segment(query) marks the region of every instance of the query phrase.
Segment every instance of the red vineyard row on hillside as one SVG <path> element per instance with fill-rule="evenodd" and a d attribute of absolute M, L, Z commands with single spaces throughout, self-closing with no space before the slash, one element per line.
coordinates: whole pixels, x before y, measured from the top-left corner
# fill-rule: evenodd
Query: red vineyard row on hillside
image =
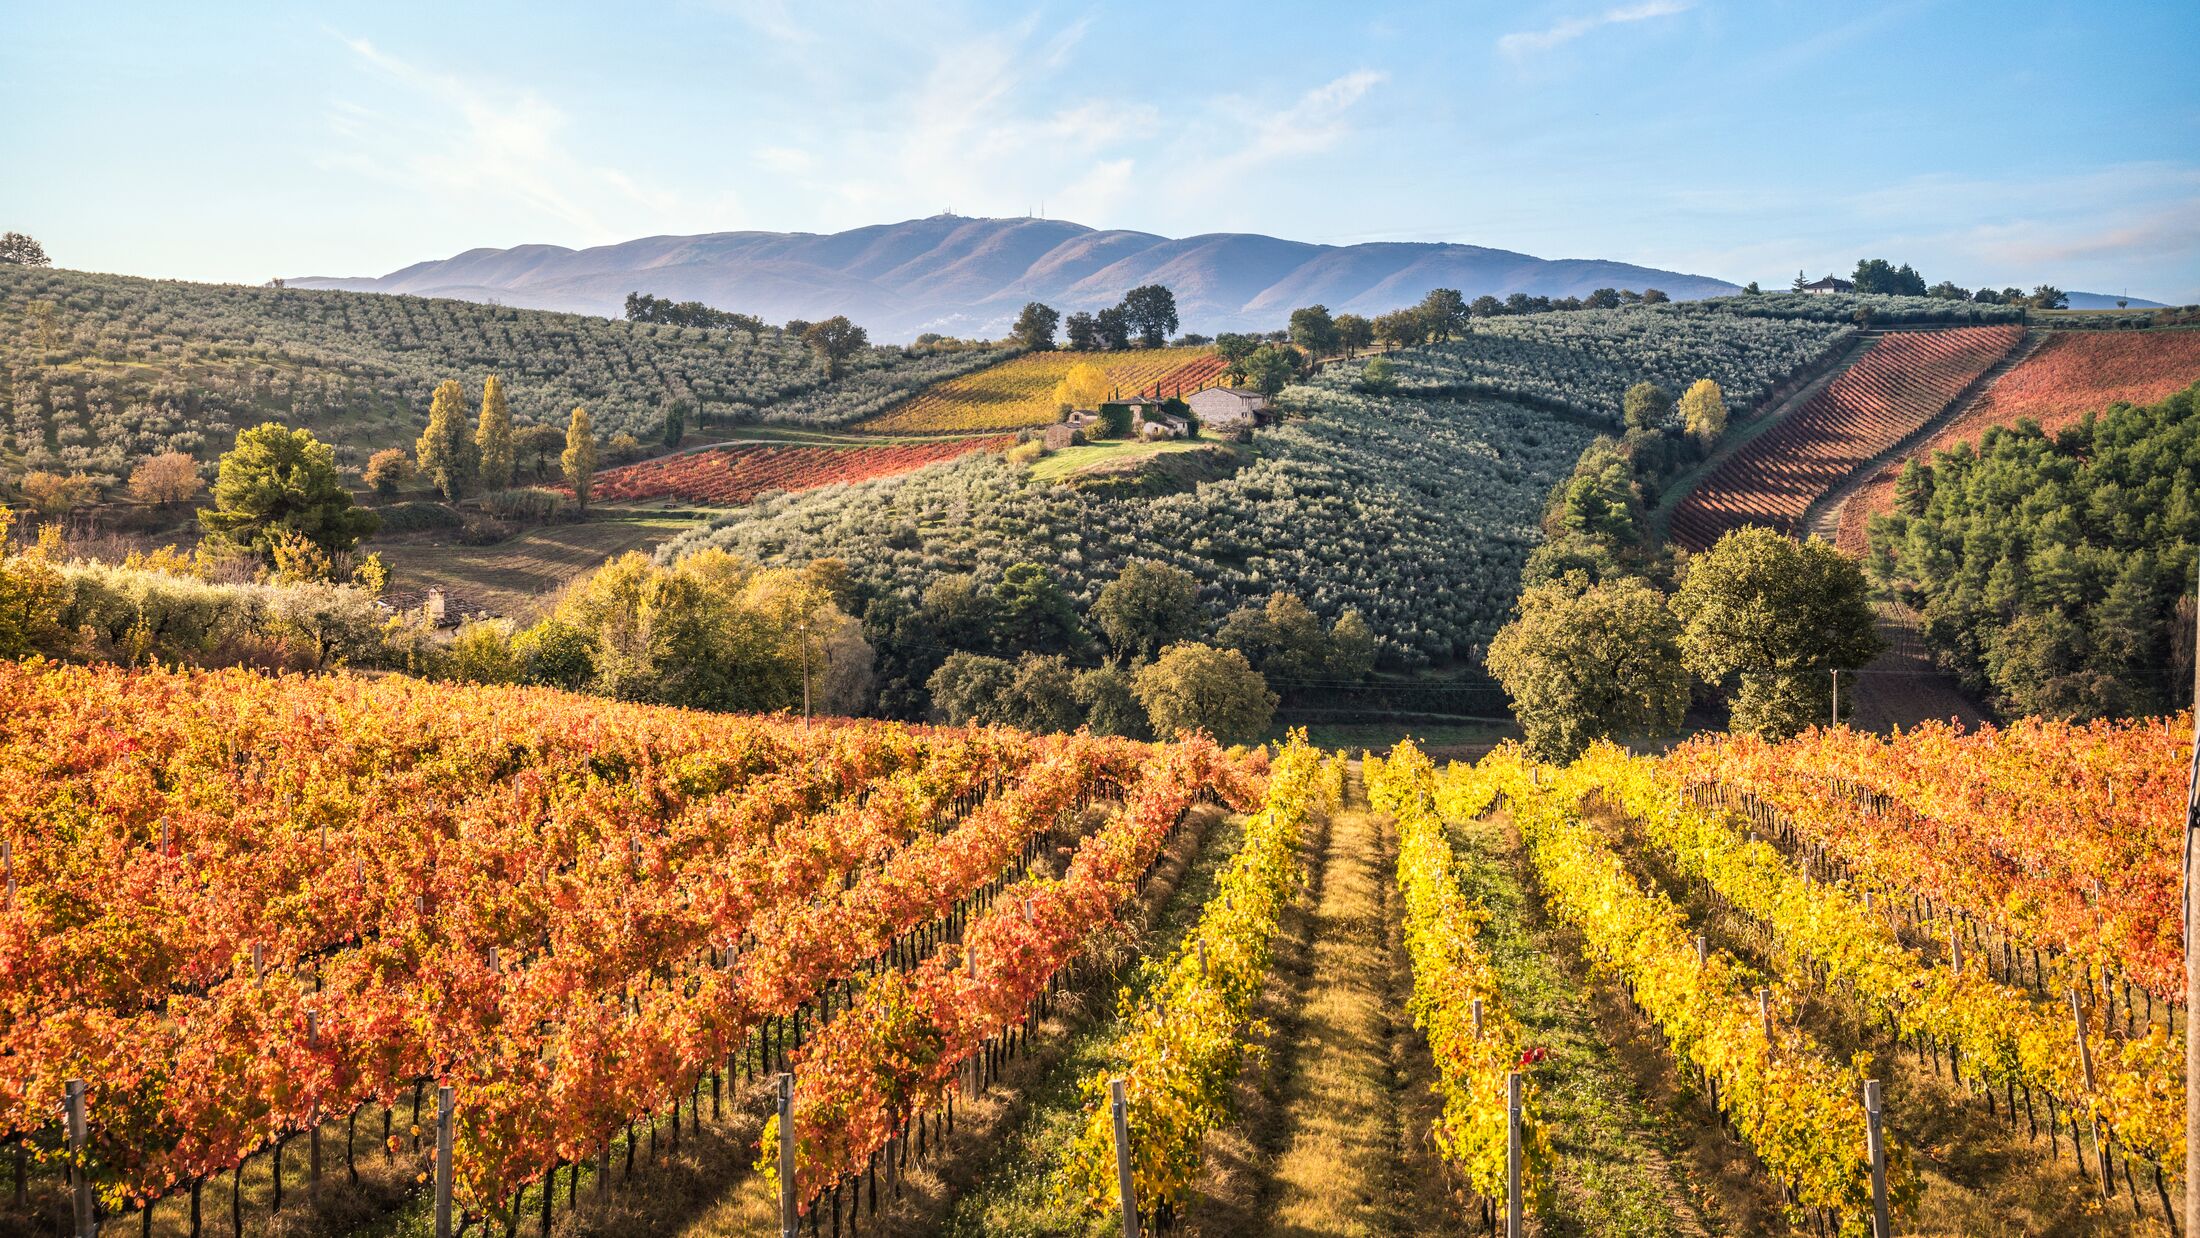
<path fill-rule="evenodd" d="M 1759 435 L 1716 467 L 1676 508 L 1671 525 L 1672 539 L 1691 549 L 1704 549 L 1733 528 L 1753 524 L 1799 535 L 1807 508 L 1856 470 L 1934 418 L 2023 340 L 2022 326 L 2000 326 L 1892 333 L 1877 340 L 1864 356 L 1776 426 Z"/>
<path fill-rule="evenodd" d="M 1208 353 L 1189 362 L 1140 390 L 1137 394 L 1143 398 L 1165 399 L 1189 395 L 1220 383 L 1228 363 L 1218 354 Z"/>
<path fill-rule="evenodd" d="M 2200 330 L 2151 330 L 2124 332 L 2072 331 L 2058 332 L 2008 372 L 1967 409 L 1904 457 L 1929 462 L 1932 455 L 1966 441 L 1976 443 L 1990 427 L 2011 427 L 2030 419 L 2051 435 L 2120 400 L 2137 405 L 2155 404 L 2200 379 Z M 1898 459 L 1883 469 L 1873 482 L 1848 501 L 1842 513 L 1838 543 L 1845 552 L 1861 555 L 1867 549 L 1870 518 L 1893 510 L 1895 482 L 1903 465 Z"/>
<path fill-rule="evenodd" d="M 682 453 L 606 470 L 596 477 L 593 495 L 599 503 L 672 498 L 698 503 L 741 504 L 769 491 L 793 492 L 899 474 L 978 451 L 1003 450 L 1014 441 L 1007 435 L 914 443 L 846 446 L 743 444 Z"/>

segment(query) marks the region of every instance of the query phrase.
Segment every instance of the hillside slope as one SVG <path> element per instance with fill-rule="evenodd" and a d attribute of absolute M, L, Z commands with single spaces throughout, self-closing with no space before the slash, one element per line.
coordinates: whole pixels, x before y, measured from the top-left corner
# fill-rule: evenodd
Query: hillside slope
<path fill-rule="evenodd" d="M 1550 260 L 1474 245 L 1383 242 L 1334 247 L 1250 234 L 1210 234 L 1180 239 L 1044 219 L 989 219 L 942 215 L 831 234 L 744 232 L 652 237 L 576 251 L 549 244 L 472 250 L 441 260 L 420 262 L 378 278 L 298 277 L 291 287 L 408 293 L 603 314 L 617 314 L 627 292 L 639 291 L 754 313 L 773 321 L 846 314 L 882 339 L 907 340 L 924 331 L 991 337 L 1003 334 L 1024 302 L 1037 299 L 1065 312 L 1110 306 L 1132 287 L 1159 281 L 1174 289 L 1185 329 L 1208 332 L 1279 328 L 1293 307 L 1324 302 L 1333 312 L 1381 313 L 1418 300 L 1434 287 L 1456 288 L 1465 294 L 1582 296 L 1600 287 L 1657 287 L 1680 299 L 1730 294 L 1736 286 L 1716 279 L 1603 260 Z"/>
<path fill-rule="evenodd" d="M 1460 340 L 1387 354 L 1400 387 L 1384 395 L 1358 391 L 1359 363 L 1340 363 L 1279 397 L 1290 418 L 1256 436 L 1252 460 L 1232 475 L 1156 494 L 1048 482 L 996 456 L 973 457 L 896 478 L 765 502 L 668 548 L 673 555 L 711 544 L 771 563 L 838 557 L 873 591 L 913 604 L 942 578 L 969 574 L 988 582 L 1022 559 L 1046 564 L 1081 607 L 1135 558 L 1172 563 L 1195 575 L 1212 618 L 1280 592 L 1295 593 L 1327 623 L 1355 609 L 1373 629 L 1384 665 L 1406 669 L 1475 661 L 1511 608 L 1524 559 L 1540 540 L 1544 500 L 1598 433 L 1618 430 L 1620 394 L 1632 383 L 1649 378 L 1676 387 L 1702 376 L 1742 394 L 1764 388 L 1847 337 L 1845 325 L 1746 318 L 1654 307 L 1485 319 Z M 1611 339 L 1649 345 L 1610 347 Z"/>
<path fill-rule="evenodd" d="M 598 435 L 654 440 L 672 403 L 690 404 L 689 424 L 762 420 L 835 425 L 887 408 L 921 385 L 999 360 L 999 350 L 917 355 L 876 347 L 852 359 L 844 376 L 830 383 L 806 346 L 774 329 L 752 339 L 745 332 L 652 325 L 451 300 L 192 283 L 0 265 L 0 482 L 31 468 L 118 477 L 147 455 L 179 449 L 209 460 L 230 446 L 234 432 L 266 419 L 306 426 L 338 447 L 340 463 L 357 468 L 374 448 L 412 444 L 438 381 L 457 378 L 475 400 L 487 375 L 501 377 L 517 422 L 561 425 L 576 404 L 589 407 Z"/>
<path fill-rule="evenodd" d="M 1979 438 L 1990 426 L 2013 427 L 2028 418 L 2052 434 L 2119 400 L 2137 404 L 2152 404 L 2200 380 L 2200 330 L 2152 330 L 2131 332 L 2052 332 L 2036 350 L 1965 406 L 1932 435 L 1881 469 L 1838 511 L 1839 545 L 1851 554 L 1864 554 L 1870 518 L 1893 509 L 1895 482 L 1906 459 L 1929 462 L 1933 454 Z"/>

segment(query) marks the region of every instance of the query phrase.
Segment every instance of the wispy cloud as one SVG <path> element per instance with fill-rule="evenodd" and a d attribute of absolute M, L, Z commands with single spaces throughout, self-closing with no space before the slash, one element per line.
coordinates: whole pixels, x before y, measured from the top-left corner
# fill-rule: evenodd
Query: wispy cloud
<path fill-rule="evenodd" d="M 1219 120 L 1211 154 L 1205 153 L 1183 180 L 1183 187 L 1196 193 L 1216 190 L 1263 166 L 1333 151 L 1354 135 L 1352 113 L 1357 105 L 1388 78 L 1382 71 L 1359 69 L 1305 90 L 1291 103 L 1278 109 L 1255 100 L 1234 98 L 1217 101 L 1213 106 Z"/>
<path fill-rule="evenodd" d="M 681 207 L 677 195 L 650 187 L 625 171 L 590 161 L 571 150 L 564 139 L 568 121 L 562 109 L 531 89 L 488 86 L 397 57 L 365 39 L 339 36 L 357 59 L 403 91 L 384 109 L 344 100 L 333 105 L 327 123 L 341 144 L 321 156 L 325 164 L 390 180 L 448 198 L 519 208 L 584 232 L 589 241 L 629 235 L 639 220 L 660 221 Z"/>
<path fill-rule="evenodd" d="M 1609 8 L 1600 13 L 1563 19 L 1544 29 L 1507 33 L 1497 40 L 1497 48 L 1505 54 L 1516 58 L 1562 45 L 1606 26 L 1636 23 L 1679 14 L 1693 8 L 1693 0 L 1646 0 L 1646 2 Z"/>
<path fill-rule="evenodd" d="M 812 43 L 817 35 L 812 29 L 798 21 L 786 0 L 718 0 L 717 8 L 732 13 L 758 32 L 782 43 L 800 45 Z"/>

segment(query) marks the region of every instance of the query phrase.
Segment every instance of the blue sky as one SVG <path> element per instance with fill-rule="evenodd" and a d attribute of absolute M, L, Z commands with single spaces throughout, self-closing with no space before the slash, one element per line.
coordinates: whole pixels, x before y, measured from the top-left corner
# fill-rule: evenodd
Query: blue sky
<path fill-rule="evenodd" d="M 936 213 L 1051 216 L 1174 235 L 1243 229 L 1314 241 L 1457 240 L 1555 257 L 1606 257 L 1768 284 L 1880 254 L 1967 285 L 2040 283 L 2186 303 L 2200 298 L 2200 3 L 1776 3 L 1763 0 L 1608 0 L 1343 6 L 1316 4 L 838 4 L 764 0 L 587 6 L 494 3 L 222 4 L 18 6 L 0 52 L 0 227 L 37 235 L 62 266 L 253 283 L 273 275 L 372 274 L 472 247 L 537 242 L 582 246 L 645 235 L 749 228 L 824 231 Z"/>

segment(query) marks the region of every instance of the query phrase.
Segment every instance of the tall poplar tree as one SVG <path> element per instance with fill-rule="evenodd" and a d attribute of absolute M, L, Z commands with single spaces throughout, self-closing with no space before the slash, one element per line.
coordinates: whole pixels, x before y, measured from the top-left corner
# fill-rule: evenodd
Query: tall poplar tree
<path fill-rule="evenodd" d="M 511 415 L 500 381 L 494 374 L 486 379 L 475 439 L 479 455 L 481 483 L 486 490 L 503 490 L 512 484 L 516 460 L 516 453 Z"/>
<path fill-rule="evenodd" d="M 580 506 L 585 509 L 590 499 L 597 456 L 597 452 L 590 419 L 584 407 L 576 407 L 573 411 L 567 432 L 565 448 L 561 456 L 561 465 L 565 479 L 573 491 Z"/>
<path fill-rule="evenodd" d="M 434 391 L 428 423 L 417 443 L 416 456 L 420 471 L 448 501 L 456 502 L 469 490 L 479 472 L 479 451 L 473 439 L 466 434 L 462 420 L 463 389 L 457 380 L 446 380 Z"/>

